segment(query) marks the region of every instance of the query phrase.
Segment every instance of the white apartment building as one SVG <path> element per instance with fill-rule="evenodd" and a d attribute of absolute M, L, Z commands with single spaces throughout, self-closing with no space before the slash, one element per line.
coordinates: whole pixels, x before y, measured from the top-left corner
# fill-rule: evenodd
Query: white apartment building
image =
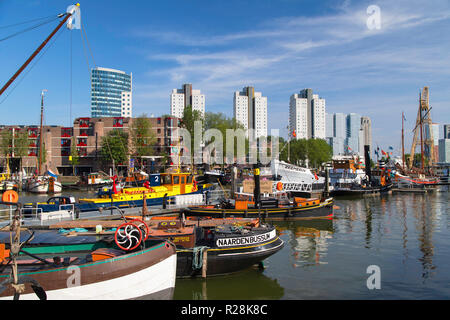
<path fill-rule="evenodd" d="M 254 103 L 254 122 L 255 138 L 263 137 L 267 137 L 267 97 L 263 97 L 261 92 L 255 92 Z"/>
<path fill-rule="evenodd" d="M 293 132 L 295 131 L 295 139 L 308 139 L 307 111 L 307 107 L 308 103 L 306 98 L 299 97 L 299 94 L 294 94 L 290 96 L 289 115 L 289 137 L 294 138 Z"/>
<path fill-rule="evenodd" d="M 253 87 L 244 87 L 242 91 L 235 91 L 233 101 L 233 115 L 237 121 L 243 125 L 248 134 L 248 129 L 253 129 L 253 140 L 262 136 L 267 137 L 268 128 L 267 121 L 267 97 L 262 96 L 262 92 L 255 92 Z"/>
<path fill-rule="evenodd" d="M 233 111 L 233 115 L 236 120 L 237 121 L 244 126 L 245 130 L 248 130 L 249 126 L 248 117 L 248 107 L 249 109 L 248 97 L 245 93 L 245 95 L 241 95 L 240 91 L 235 91 L 234 94 L 233 107 L 234 105 Z"/>
<path fill-rule="evenodd" d="M 326 125 L 325 116 L 326 104 L 325 99 L 321 98 L 316 94 L 313 95 L 311 110 L 312 123 L 311 128 L 312 126 L 312 137 L 315 138 L 326 139 Z"/>
<path fill-rule="evenodd" d="M 127 91 L 123 91 L 121 94 L 121 116 L 124 117 L 132 117 L 132 96 L 131 92 Z"/>
<path fill-rule="evenodd" d="M 204 117 L 205 111 L 205 95 L 201 94 L 200 90 L 192 90 L 192 84 L 184 84 L 182 89 L 173 89 L 170 98 L 170 115 L 181 118 L 183 117 L 185 107 L 191 105 L 193 110 L 198 110 Z"/>
<path fill-rule="evenodd" d="M 191 103 L 193 111 L 194 110 L 199 110 L 203 117 L 205 113 L 205 95 L 203 94 L 201 94 L 200 90 L 192 90 Z"/>
<path fill-rule="evenodd" d="M 294 138 L 293 133 L 295 130 L 295 139 L 306 139 L 315 138 L 326 139 L 326 101 L 317 94 L 313 94 L 312 89 L 304 89 L 299 92 L 301 93 L 291 95 L 289 106 L 289 137 Z"/>

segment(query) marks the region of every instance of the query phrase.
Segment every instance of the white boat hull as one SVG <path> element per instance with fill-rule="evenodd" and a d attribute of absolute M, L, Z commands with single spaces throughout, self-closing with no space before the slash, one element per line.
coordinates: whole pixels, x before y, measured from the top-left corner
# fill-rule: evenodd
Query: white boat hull
<path fill-rule="evenodd" d="M 40 193 L 42 194 L 49 193 L 49 181 L 33 181 L 28 184 L 28 191 L 34 193 Z M 60 182 L 54 181 L 53 193 L 61 193 L 62 191 L 62 186 Z"/>
<path fill-rule="evenodd" d="M 46 291 L 48 300 L 119 300 L 143 298 L 156 299 L 172 299 L 176 278 L 176 274 L 177 254 L 172 255 L 154 265 L 134 273 L 108 280 L 85 285 L 69 287 L 62 289 Z M 19 296 L 21 300 L 38 300 L 37 294 L 32 293 Z M 4 297 L 3 300 L 12 300 L 12 297 Z"/>

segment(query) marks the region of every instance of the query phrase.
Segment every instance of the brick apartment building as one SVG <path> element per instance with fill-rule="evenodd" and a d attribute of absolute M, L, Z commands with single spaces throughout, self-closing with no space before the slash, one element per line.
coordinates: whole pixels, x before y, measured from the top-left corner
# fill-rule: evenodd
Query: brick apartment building
<path fill-rule="evenodd" d="M 120 117 L 112 117 L 96 118 L 82 117 L 75 119 L 73 127 L 53 126 L 43 126 L 43 141 L 46 153 L 43 168 L 52 170 L 61 175 L 72 175 L 73 168 L 69 158 L 71 151 L 72 140 L 75 144 L 81 160 L 75 168 L 78 175 L 102 170 L 108 173 L 112 165 L 101 162 L 100 153 L 103 138 L 110 130 L 123 130 L 129 133 L 134 118 Z M 150 124 L 156 140 L 152 156 L 159 156 L 163 154 L 171 155 L 175 147 L 179 145 L 178 133 L 177 129 L 180 123 L 180 119 L 172 116 L 149 118 Z M 36 172 L 39 153 L 39 126 L 0 126 L 0 135 L 3 130 L 12 130 L 16 137 L 19 132 L 27 131 L 28 136 L 28 154 L 22 158 L 22 166 L 28 174 Z M 11 153 L 8 158 L 11 170 L 16 172 L 20 167 L 20 159 L 14 158 Z M 2 153 L 0 157 L 0 169 L 6 170 L 6 158 Z M 115 167 L 119 170 L 124 169 L 129 163 Z M 149 167 L 152 160 L 148 159 L 143 165 Z"/>

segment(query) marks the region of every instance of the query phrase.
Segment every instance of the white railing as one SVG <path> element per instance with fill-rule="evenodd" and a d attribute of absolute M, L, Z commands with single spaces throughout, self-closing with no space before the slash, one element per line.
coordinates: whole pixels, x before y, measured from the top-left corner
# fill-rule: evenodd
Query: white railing
<path fill-rule="evenodd" d="M 189 194 L 187 195 L 179 195 L 175 196 L 175 205 L 178 206 L 187 205 L 204 204 L 206 200 L 205 194 Z"/>

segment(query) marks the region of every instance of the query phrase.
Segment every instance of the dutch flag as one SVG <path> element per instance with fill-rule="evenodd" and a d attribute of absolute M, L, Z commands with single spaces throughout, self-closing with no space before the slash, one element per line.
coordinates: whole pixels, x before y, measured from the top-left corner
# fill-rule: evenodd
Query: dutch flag
<path fill-rule="evenodd" d="M 55 178 L 57 178 L 57 175 L 53 172 L 51 170 L 47 170 L 46 174 Z"/>

